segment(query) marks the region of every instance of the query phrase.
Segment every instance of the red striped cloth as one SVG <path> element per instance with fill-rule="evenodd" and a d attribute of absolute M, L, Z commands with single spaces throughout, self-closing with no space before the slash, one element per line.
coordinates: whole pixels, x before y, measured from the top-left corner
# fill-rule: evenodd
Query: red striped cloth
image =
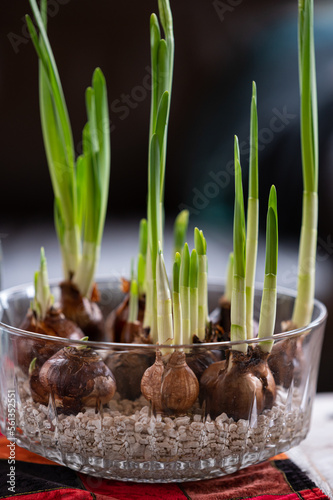
<path fill-rule="evenodd" d="M 79 473 L 57 464 L 17 446 L 15 450 L 15 488 L 10 491 L 10 466 L 8 462 L 9 454 L 9 441 L 2 435 L 0 441 L 0 499 L 7 498 L 21 500 L 56 500 L 61 499 L 88 500 L 128 500 L 150 499 L 163 500 L 226 500 L 249 499 L 264 500 L 329 499 L 286 455 L 280 455 L 269 461 L 246 468 L 233 474 L 216 479 L 181 483 L 157 484 L 148 484 L 116 481 L 98 478 Z"/>

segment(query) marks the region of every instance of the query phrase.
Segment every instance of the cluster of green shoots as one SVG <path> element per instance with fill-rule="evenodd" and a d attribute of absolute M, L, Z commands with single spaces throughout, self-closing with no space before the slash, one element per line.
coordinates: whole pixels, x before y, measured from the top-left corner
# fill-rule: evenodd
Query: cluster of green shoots
<path fill-rule="evenodd" d="M 164 192 L 168 125 L 173 74 L 174 44 L 172 14 L 168 0 L 158 0 L 161 24 L 166 38 L 162 38 L 158 17 L 153 13 L 150 22 L 152 88 L 149 138 L 147 219 L 140 221 L 139 250 L 136 269 L 132 265 L 129 307 L 129 323 L 138 320 L 140 297 L 145 296 L 144 327 L 149 327 L 152 342 L 162 344 L 192 344 L 194 337 L 205 342 L 208 320 L 207 263 L 207 244 L 203 234 L 197 227 L 194 232 L 194 249 L 190 252 L 186 239 L 189 215 L 187 211 L 180 212 L 176 220 L 174 230 L 174 256 L 171 288 L 169 282 L 163 255 L 164 211 Z M 47 35 L 47 0 L 41 0 L 40 11 L 35 0 L 29 0 L 40 35 L 27 15 L 27 25 L 39 58 L 40 104 L 42 127 L 48 163 L 55 196 L 55 221 L 62 252 L 65 278 L 73 281 L 83 296 L 90 297 L 98 259 L 106 211 L 110 170 L 110 139 L 106 85 L 101 69 L 95 69 L 92 85 L 86 92 L 87 123 L 83 130 L 83 154 L 75 160 L 72 133 L 66 105 L 56 65 Z M 304 188 L 302 226 L 299 257 L 298 291 L 292 320 L 295 326 L 300 327 L 310 323 L 313 309 L 317 225 L 318 183 L 318 135 L 313 31 L 313 0 L 299 0 L 299 55 L 301 106 L 301 136 Z M 225 296 L 231 303 L 231 340 L 236 342 L 235 349 L 245 353 L 247 348 L 246 340 L 254 337 L 253 320 L 254 294 L 258 240 L 259 191 L 258 184 L 258 126 L 256 84 L 253 84 L 250 127 L 249 187 L 246 223 L 245 216 L 239 146 L 237 136 L 234 143 L 235 166 L 235 192 L 233 252 L 230 256 Z M 268 352 L 271 348 L 276 316 L 278 240 L 277 190 L 272 186 L 269 197 L 267 215 L 265 273 L 258 332 L 261 350 Z M 40 273 L 36 277 L 36 289 L 43 298 L 49 295 L 43 288 L 45 281 L 45 258 L 42 252 Z M 39 315 L 43 315 L 49 302 L 43 300 L 33 305 Z"/>
<path fill-rule="evenodd" d="M 39 36 L 30 17 L 26 16 L 27 25 L 39 59 L 39 88 L 41 121 L 46 154 L 55 197 L 55 204 L 54 208 L 56 229 L 61 248 L 65 280 L 72 280 L 82 295 L 90 298 L 93 286 L 95 272 L 98 261 L 108 199 L 110 167 L 110 137 L 107 94 L 105 79 L 100 69 L 95 70 L 92 81 L 92 86 L 86 89 L 86 105 L 88 120 L 82 132 L 83 152 L 76 160 L 70 121 L 59 75 L 47 34 L 47 0 L 41 0 L 40 11 L 35 0 L 29 0 L 38 29 Z"/>
<path fill-rule="evenodd" d="M 253 82 L 253 88 L 251 108 L 250 159 L 249 191 L 247 217 L 247 221 L 245 225 L 245 216 L 239 146 L 237 136 L 234 142 L 235 168 L 235 194 L 234 215 L 233 250 L 228 267 L 227 293 L 231 300 L 231 329 L 230 336 L 232 341 L 237 342 L 233 349 L 246 353 L 248 344 L 240 342 L 253 337 L 253 314 L 254 292 L 258 239 L 258 130 L 256 86 Z M 274 333 L 276 314 L 278 242 L 277 205 L 276 188 L 272 186 L 269 198 L 267 215 L 265 272 L 264 283 L 261 305 L 258 337 L 260 339 L 271 337 Z M 269 351 L 272 346 L 272 341 L 260 341 L 259 345 L 264 351 Z"/>
<path fill-rule="evenodd" d="M 304 191 L 303 196 L 303 209 L 299 256 L 299 266 L 297 292 L 292 319 L 292 327 L 296 328 L 303 327 L 311 322 L 314 302 L 315 268 L 318 207 L 318 138 L 317 107 L 313 26 L 313 0 L 301 0 L 299 4 L 299 62 L 301 109 L 301 137 Z M 253 84 L 253 91 L 251 111 L 249 197 L 248 201 L 246 236 L 245 238 L 245 219 L 238 142 L 235 138 L 235 198 L 234 221 L 234 252 L 229 265 L 227 290 L 229 297 L 231 288 L 231 341 L 240 341 L 253 338 L 253 305 L 258 233 L 258 128 L 256 104 L 256 90 Z M 264 285 L 260 313 L 258 339 L 271 338 L 275 327 L 277 290 L 276 292 L 278 244 L 277 205 L 276 191 L 273 185 L 269 195 L 266 231 L 266 252 Z M 269 352 L 273 344 L 273 340 L 262 340 L 258 343 L 263 351 Z M 246 353 L 247 345 L 240 343 L 234 348 Z"/>
<path fill-rule="evenodd" d="M 171 89 L 172 68 L 169 64 L 173 59 L 172 18 L 168 2 L 160 2 L 162 24 L 166 35 L 166 41 L 160 39 L 157 19 L 153 15 L 151 23 L 151 37 L 152 63 L 155 86 L 153 91 L 150 130 L 148 212 L 146 221 L 141 221 L 140 236 L 140 249 L 138 259 L 138 285 L 135 279 L 131 283 L 130 319 L 136 319 L 138 309 L 131 306 L 141 292 L 146 294 L 146 304 L 144 326 L 150 327 L 151 339 L 159 344 L 191 344 L 195 336 L 204 342 L 208 318 L 207 297 L 207 266 L 206 243 L 203 233 L 196 228 L 194 237 L 195 247 L 190 254 L 188 243 L 184 244 L 188 220 L 188 212 L 184 211 L 177 218 L 174 231 L 175 246 L 171 293 L 163 256 L 163 206 L 166 138 Z M 238 140 L 235 136 L 235 197 L 233 251 L 229 260 L 225 296 L 231 303 L 231 340 L 235 342 L 234 348 L 245 353 L 247 349 L 246 339 L 253 339 L 254 296 L 258 241 L 259 198 L 258 165 L 258 123 L 256 86 L 253 82 L 250 127 L 250 166 L 246 224 Z M 313 12 L 313 0 L 300 1 L 300 20 L 299 24 L 303 175 L 304 180 L 303 220 L 301 237 L 298 292 L 293 315 L 293 321 L 297 327 L 307 324 L 311 321 L 314 295 L 314 265 L 316 242 L 317 214 L 317 132 L 315 78 L 312 26 Z M 278 248 L 278 221 L 276 188 L 272 186 L 269 196 L 266 227 L 266 242 L 265 273 L 259 320 L 258 335 L 260 348 L 267 353 L 272 349 L 276 317 Z M 163 79 L 159 73 L 161 67 L 164 71 Z"/>
<path fill-rule="evenodd" d="M 174 258 L 172 278 L 172 293 L 169 282 L 163 254 L 164 210 L 164 193 L 167 135 L 172 85 L 174 50 L 173 23 L 171 10 L 168 0 L 159 0 L 159 11 L 165 38 L 161 38 L 161 32 L 157 16 L 152 14 L 150 24 L 151 64 L 153 85 L 152 89 L 149 140 L 148 171 L 148 196 L 147 219 L 140 222 L 137 276 L 131 279 L 129 322 L 136 321 L 138 313 L 138 302 L 140 294 L 145 294 L 144 327 L 149 327 L 152 341 L 161 344 L 191 344 L 195 335 L 204 341 L 208 316 L 207 289 L 207 268 L 206 241 L 201 230 L 195 229 L 195 247 L 190 254 L 188 245 L 185 241 L 189 215 L 187 210 L 182 211 L 176 219 L 174 229 Z"/>

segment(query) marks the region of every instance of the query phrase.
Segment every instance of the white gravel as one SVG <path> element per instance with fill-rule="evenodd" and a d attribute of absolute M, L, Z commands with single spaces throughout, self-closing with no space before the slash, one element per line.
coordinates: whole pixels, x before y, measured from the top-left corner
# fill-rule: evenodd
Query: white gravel
<path fill-rule="evenodd" d="M 292 402 L 286 391 L 279 387 L 275 405 L 271 410 L 265 410 L 261 415 L 252 417 L 252 421 L 242 420 L 236 422 L 223 413 L 212 422 L 209 416 L 205 418 L 197 402 L 187 415 L 178 417 L 156 416 L 152 415 L 148 403 L 142 395 L 137 401 L 121 400 L 118 392 L 103 410 L 102 414 L 89 407 L 76 415 L 55 414 L 52 407 L 34 403 L 30 395 L 28 383 L 22 380 L 18 383 L 21 401 L 17 418 L 17 424 L 32 443 L 40 443 L 46 456 L 58 451 L 61 456 L 69 453 L 88 458 L 90 462 L 93 459 L 155 461 L 171 462 L 176 460 L 185 461 L 194 461 L 208 459 L 223 459 L 230 456 L 230 460 L 248 454 L 263 460 L 301 441 L 305 436 L 309 427 L 310 414 L 302 412 L 301 401 L 294 391 Z"/>

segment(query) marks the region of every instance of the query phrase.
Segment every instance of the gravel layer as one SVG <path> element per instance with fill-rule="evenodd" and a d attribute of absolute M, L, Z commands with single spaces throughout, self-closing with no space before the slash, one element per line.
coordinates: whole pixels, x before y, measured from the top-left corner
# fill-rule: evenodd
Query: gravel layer
<path fill-rule="evenodd" d="M 44 449 L 59 450 L 61 454 L 72 453 L 85 457 L 103 458 L 108 460 L 175 461 L 194 461 L 208 459 L 222 459 L 231 455 L 243 456 L 247 453 L 260 453 L 260 457 L 272 456 L 274 450 L 279 451 L 282 443 L 287 443 L 286 450 L 294 443 L 303 439 L 309 426 L 309 416 L 301 410 L 301 402 L 295 391 L 292 396 L 279 387 L 276 402 L 271 410 L 265 410 L 260 416 L 253 415 L 250 420 L 240 420 L 236 422 L 223 413 L 213 421 L 209 417 L 205 418 L 199 406 L 195 405 L 188 415 L 176 417 L 156 416 L 152 415 L 148 403 L 142 395 L 137 401 L 121 400 L 118 392 L 101 413 L 89 408 L 77 414 L 68 416 L 60 414 L 56 415 L 52 407 L 34 403 L 30 395 L 28 383 L 21 381 L 18 386 L 21 400 L 17 417 L 17 424 L 29 439 L 40 442 Z"/>

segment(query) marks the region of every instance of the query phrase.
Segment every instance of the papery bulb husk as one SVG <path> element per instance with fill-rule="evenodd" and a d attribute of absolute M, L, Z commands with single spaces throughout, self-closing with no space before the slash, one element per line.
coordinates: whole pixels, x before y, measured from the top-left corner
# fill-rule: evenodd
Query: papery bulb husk
<path fill-rule="evenodd" d="M 269 353 L 262 351 L 258 345 L 252 349 L 251 356 L 251 370 L 255 376 L 257 376 L 262 382 L 263 387 L 264 405 L 264 409 L 271 409 L 275 401 L 276 397 L 276 386 L 274 378 L 268 364 L 268 359 Z"/>
<path fill-rule="evenodd" d="M 84 333 L 81 329 L 76 323 L 65 317 L 64 313 L 59 309 L 51 308 L 48 312 L 42 324 L 46 331 L 49 330 L 48 334 L 52 335 L 52 331 L 60 337 L 69 339 L 74 340 L 80 340 L 84 337 Z"/>
<path fill-rule="evenodd" d="M 96 302 L 90 301 L 87 297 L 83 297 L 74 283 L 68 280 L 60 283 L 61 293 L 61 308 L 65 316 L 76 323 L 91 341 L 108 341 L 109 339 L 105 337 L 105 328 L 104 319 L 101 310 Z"/>
<path fill-rule="evenodd" d="M 223 329 L 229 336 L 230 338 L 231 322 L 231 305 L 230 300 L 226 299 L 225 295 L 222 295 L 219 300 L 220 313 L 219 324 Z"/>
<path fill-rule="evenodd" d="M 208 328 L 206 332 L 205 342 L 211 343 L 214 342 L 221 342 L 230 341 L 230 333 L 225 332 L 223 328 L 217 323 L 211 323 Z"/>
<path fill-rule="evenodd" d="M 120 342 L 121 334 L 127 322 L 128 315 L 129 295 L 126 295 L 124 299 L 117 308 L 112 311 L 107 317 L 105 323 L 105 329 L 107 337 L 109 338 L 111 342 Z"/>
<path fill-rule="evenodd" d="M 162 407 L 165 412 L 178 414 L 185 413 L 191 408 L 197 399 L 199 394 L 199 384 L 197 378 L 194 373 L 189 367 L 186 362 L 186 357 L 184 351 L 174 351 L 171 355 L 169 360 L 166 366 L 163 378 L 161 390 L 162 394 Z"/>
<path fill-rule="evenodd" d="M 141 391 L 144 396 L 147 400 L 151 402 L 153 411 L 155 413 L 162 413 L 162 404 L 161 393 L 162 381 L 165 368 L 163 363 L 161 351 L 157 349 L 155 363 L 145 371 L 142 377 L 141 382 Z"/>
<path fill-rule="evenodd" d="M 133 342 L 121 340 L 124 335 L 124 330 L 127 328 L 128 322 L 127 322 L 129 314 L 129 295 L 127 294 L 121 304 L 109 314 L 106 320 L 105 325 L 106 335 L 110 338 L 112 342 Z M 139 298 L 138 321 L 142 328 L 143 323 L 145 306 L 145 296 Z"/>
<path fill-rule="evenodd" d="M 36 363 L 35 367 L 31 373 L 29 373 L 29 383 L 31 395 L 34 402 L 47 406 L 49 399 L 49 392 L 45 390 L 41 383 L 39 378 L 40 368 Z"/>
<path fill-rule="evenodd" d="M 48 311 L 44 320 L 38 320 L 32 310 L 29 310 L 19 328 L 26 331 L 34 333 L 38 333 L 46 335 L 65 338 L 73 340 L 80 340 L 84 335 L 81 329 L 73 322 L 67 319 L 59 309 L 51 307 Z M 24 373 L 28 373 L 30 364 L 33 359 L 37 357 L 37 365 L 40 366 L 56 352 L 61 348 L 61 344 L 55 342 L 43 340 L 35 340 L 22 338 L 18 338 L 15 345 L 18 364 Z"/>
<path fill-rule="evenodd" d="M 120 342 L 123 343 L 148 344 L 152 344 L 152 341 L 149 335 L 149 329 L 144 329 L 142 325 L 138 320 L 132 323 L 126 322 L 123 329 L 121 333 Z"/>
<path fill-rule="evenodd" d="M 186 353 L 186 362 L 189 367 L 195 374 L 199 382 L 203 373 L 207 367 L 219 360 L 219 351 L 216 352 L 205 349 L 193 349 L 191 353 Z"/>
<path fill-rule="evenodd" d="M 87 406 L 98 408 L 100 404 L 104 404 L 111 400 L 115 393 L 116 389 L 116 383 L 113 374 L 96 352 L 89 348 L 78 349 L 74 347 L 65 347 L 59 351 L 44 363 L 40 370 L 39 377 L 41 384 L 46 391 L 52 394 L 56 405 L 60 412 L 69 414 L 73 413 L 77 413 Z"/>
<path fill-rule="evenodd" d="M 275 343 L 268 358 L 268 364 L 273 375 L 276 385 L 280 385 L 287 389 L 290 387 L 293 382 L 296 387 L 300 386 L 302 382 L 302 374 L 304 371 L 305 360 L 303 348 L 303 337 L 296 337 L 283 340 Z M 282 331 L 285 332 L 297 329 L 297 326 L 290 320 L 281 323 Z"/>
<path fill-rule="evenodd" d="M 220 372 L 226 368 L 226 360 L 222 360 L 214 363 L 209 366 L 204 372 L 201 377 L 200 381 L 199 396 L 199 400 L 201 406 L 207 397 L 213 389 L 214 384 L 215 384 Z"/>
<path fill-rule="evenodd" d="M 258 416 L 265 408 L 271 408 L 274 402 L 276 394 L 276 390 L 273 377 L 268 368 L 267 361 L 256 353 L 246 354 L 236 351 L 228 352 L 225 368 L 216 370 L 217 374 L 215 384 L 214 381 L 214 364 L 209 367 L 211 379 L 207 373 L 203 373 L 202 380 L 206 381 L 205 388 L 206 413 L 214 419 L 220 414 L 225 413 L 236 421 L 240 419 L 249 420 L 254 411 Z"/>
<path fill-rule="evenodd" d="M 154 362 L 155 356 L 155 351 L 148 349 L 132 349 L 134 350 L 122 351 L 117 351 L 112 353 L 106 358 L 105 362 L 112 372 L 115 378 L 117 385 L 117 390 L 122 399 L 134 400 L 140 397 L 141 393 L 141 380 L 144 373 Z"/>

